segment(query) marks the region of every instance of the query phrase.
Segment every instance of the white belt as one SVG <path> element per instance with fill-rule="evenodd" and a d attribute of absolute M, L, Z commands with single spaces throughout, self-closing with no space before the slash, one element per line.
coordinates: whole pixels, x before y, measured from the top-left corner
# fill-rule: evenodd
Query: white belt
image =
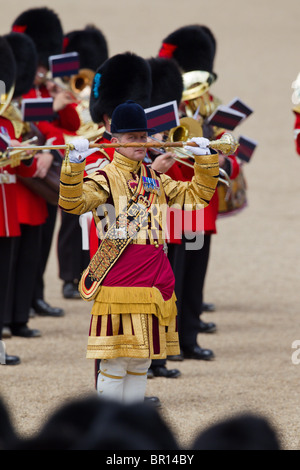
<path fill-rule="evenodd" d="M 0 175 L 0 184 L 11 184 L 16 183 L 16 176 L 15 174 L 3 173 L 1 174 Z"/>

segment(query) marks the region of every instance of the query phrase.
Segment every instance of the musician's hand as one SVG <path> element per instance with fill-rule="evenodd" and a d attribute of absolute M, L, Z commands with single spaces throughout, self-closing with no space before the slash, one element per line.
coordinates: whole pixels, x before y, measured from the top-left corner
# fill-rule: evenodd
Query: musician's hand
<path fill-rule="evenodd" d="M 162 173 L 166 172 L 171 168 L 175 161 L 174 158 L 175 154 L 171 152 L 167 152 L 165 153 L 160 155 L 156 157 L 153 163 L 151 164 L 151 168 Z"/>
<path fill-rule="evenodd" d="M 208 147 L 209 141 L 210 140 L 202 137 L 195 137 L 191 139 L 191 142 L 195 142 L 197 145 L 197 147 L 189 146 L 184 146 L 184 149 L 189 151 L 193 153 L 195 155 L 208 155 L 211 153 L 209 148 Z"/>
<path fill-rule="evenodd" d="M 87 139 L 79 138 L 69 142 L 74 146 L 74 150 L 70 150 L 69 154 L 69 158 L 70 162 L 75 163 L 80 163 L 84 161 L 86 157 L 99 150 L 96 148 L 89 149 L 89 140 Z"/>
<path fill-rule="evenodd" d="M 53 108 L 54 112 L 56 112 L 60 111 L 66 107 L 68 105 L 77 102 L 72 93 L 66 90 L 62 90 L 58 92 L 53 96 Z"/>
<path fill-rule="evenodd" d="M 10 142 L 9 146 L 13 147 L 17 147 L 22 145 L 21 142 L 15 139 L 11 139 Z"/>
<path fill-rule="evenodd" d="M 34 155 L 37 160 L 37 167 L 36 171 L 33 176 L 34 177 L 40 177 L 38 178 L 44 179 L 46 176 L 51 165 L 52 165 L 53 159 L 54 158 L 52 153 L 50 152 L 41 152 Z"/>

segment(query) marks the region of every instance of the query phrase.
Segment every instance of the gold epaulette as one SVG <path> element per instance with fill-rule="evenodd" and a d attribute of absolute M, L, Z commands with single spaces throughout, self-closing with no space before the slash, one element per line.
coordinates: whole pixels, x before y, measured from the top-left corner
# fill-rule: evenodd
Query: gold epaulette
<path fill-rule="evenodd" d="M 12 103 L 4 110 L 3 117 L 7 119 L 12 123 L 14 130 L 16 139 L 19 139 L 23 132 L 24 124 L 21 113 Z"/>

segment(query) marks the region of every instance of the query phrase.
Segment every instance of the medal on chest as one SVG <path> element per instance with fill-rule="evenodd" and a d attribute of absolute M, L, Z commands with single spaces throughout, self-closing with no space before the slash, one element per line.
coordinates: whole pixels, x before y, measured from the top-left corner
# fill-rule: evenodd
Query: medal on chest
<path fill-rule="evenodd" d="M 157 179 L 145 176 L 142 176 L 142 180 L 143 186 L 146 192 L 149 192 L 154 193 L 158 195 L 160 194 L 160 187 L 159 180 Z"/>

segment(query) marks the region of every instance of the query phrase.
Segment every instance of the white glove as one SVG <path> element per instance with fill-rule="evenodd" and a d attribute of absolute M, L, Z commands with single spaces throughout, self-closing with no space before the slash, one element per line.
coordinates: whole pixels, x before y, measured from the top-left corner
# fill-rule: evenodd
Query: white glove
<path fill-rule="evenodd" d="M 184 146 L 184 149 L 189 151 L 195 155 L 208 155 L 211 153 L 209 148 L 208 147 L 209 141 L 210 143 L 209 139 L 201 137 L 195 137 L 190 140 L 191 142 L 195 142 L 197 145 L 197 147 L 189 146 Z"/>
<path fill-rule="evenodd" d="M 79 138 L 70 142 L 75 148 L 74 150 L 70 150 L 69 154 L 69 158 L 70 162 L 75 163 L 80 163 L 84 161 L 87 157 L 98 150 L 97 148 L 90 149 L 89 146 L 89 140 L 87 139 Z"/>

